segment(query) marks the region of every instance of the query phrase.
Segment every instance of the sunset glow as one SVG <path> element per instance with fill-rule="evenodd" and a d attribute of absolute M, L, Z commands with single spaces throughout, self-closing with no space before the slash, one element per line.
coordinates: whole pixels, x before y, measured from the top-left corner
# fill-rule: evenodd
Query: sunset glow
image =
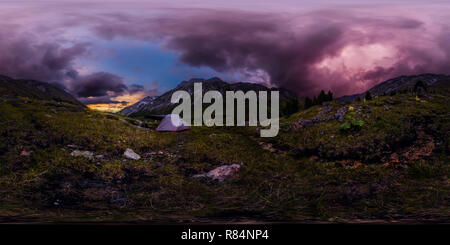
<path fill-rule="evenodd" d="M 115 97 L 112 97 L 113 100 L 118 101 L 122 101 L 122 103 L 109 103 L 89 104 L 87 105 L 90 109 L 107 112 L 117 112 L 124 108 L 133 104 L 139 101 L 145 97 L 146 97 L 146 93 L 142 92 L 137 92 L 139 93 L 131 94 L 127 94 Z"/>

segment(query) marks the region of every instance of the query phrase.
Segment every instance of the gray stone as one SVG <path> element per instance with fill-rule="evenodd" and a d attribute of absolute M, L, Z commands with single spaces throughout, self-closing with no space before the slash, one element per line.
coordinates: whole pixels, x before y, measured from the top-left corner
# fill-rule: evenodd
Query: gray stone
<path fill-rule="evenodd" d="M 79 157 L 82 156 L 80 157 L 85 157 L 89 159 L 92 159 L 94 157 L 94 153 L 89 151 L 85 151 L 75 150 L 71 153 L 71 156 Z"/>
<path fill-rule="evenodd" d="M 132 150 L 133 149 L 127 148 L 123 155 L 127 158 L 130 159 L 135 160 L 139 160 L 141 157 Z"/>
<path fill-rule="evenodd" d="M 344 120 L 344 118 L 348 110 L 348 107 L 346 106 L 339 108 L 335 114 L 334 113 L 334 118 L 340 122 L 343 122 Z"/>

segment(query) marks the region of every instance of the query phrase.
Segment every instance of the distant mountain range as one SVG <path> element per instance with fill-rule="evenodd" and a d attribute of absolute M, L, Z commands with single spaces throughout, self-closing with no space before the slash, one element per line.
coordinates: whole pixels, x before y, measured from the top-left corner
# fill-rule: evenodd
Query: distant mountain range
<path fill-rule="evenodd" d="M 171 96 L 175 91 L 184 90 L 188 92 L 192 95 L 193 91 L 193 84 L 201 81 L 204 92 L 212 90 L 216 90 L 224 94 L 225 91 L 234 91 L 241 90 L 245 92 L 250 90 L 259 91 L 265 91 L 276 90 L 280 91 L 280 99 L 286 99 L 297 98 L 297 96 L 294 92 L 284 89 L 271 89 L 259 84 L 239 82 L 241 83 L 227 83 L 216 77 L 209 79 L 191 79 L 188 81 L 183 81 L 175 88 L 159 96 L 147 97 L 133 105 L 127 107 L 120 111 L 120 114 L 128 116 L 136 116 L 149 114 L 168 113 L 172 110 L 174 105 L 170 103 Z M 446 75 L 426 74 L 420 74 L 422 75 L 406 76 L 402 76 L 390 79 L 375 86 L 368 90 L 372 96 L 376 96 L 404 90 L 412 89 L 417 82 L 421 81 L 427 86 L 431 86 L 435 87 L 439 85 L 450 81 L 450 76 Z M 334 99 L 340 101 L 352 101 L 359 97 L 362 98 L 367 91 L 362 93 L 344 96 Z"/>
<path fill-rule="evenodd" d="M 170 102 L 172 94 L 176 91 L 183 90 L 193 95 L 194 83 L 201 82 L 204 93 L 211 90 L 216 90 L 223 94 L 227 91 L 235 91 L 242 90 L 244 93 L 250 90 L 257 91 L 270 91 L 275 90 L 280 91 L 280 96 L 281 100 L 287 101 L 298 98 L 294 92 L 284 89 L 272 88 L 268 88 L 260 84 L 239 82 L 240 83 L 228 83 L 216 77 L 209 79 L 192 79 L 182 82 L 175 88 L 159 96 L 149 96 L 134 104 L 123 109 L 119 113 L 126 116 L 135 116 L 153 114 L 169 114 L 175 105 Z M 68 92 L 59 86 L 39 81 L 27 79 L 14 79 L 6 76 L 0 75 L 0 96 L 5 97 L 25 97 L 44 100 L 52 100 L 62 102 L 66 102 L 85 107 L 84 105 Z M 428 87 L 439 89 L 450 90 L 450 75 L 428 74 L 420 74 L 422 75 L 402 76 L 390 79 L 375 86 L 368 90 L 372 96 L 387 95 L 396 92 L 413 89 L 415 84 L 420 80 Z M 362 98 L 367 91 L 358 94 L 343 96 L 335 100 L 340 101 L 352 101 L 359 97 Z"/>
<path fill-rule="evenodd" d="M 118 113 L 128 116 L 133 116 L 149 114 L 165 114 L 170 113 L 174 106 L 170 101 L 173 93 L 180 90 L 187 91 L 192 97 L 194 89 L 194 83 L 202 83 L 203 93 L 213 90 L 218 91 L 223 94 L 227 91 L 241 91 L 246 92 L 251 90 L 256 92 L 263 91 L 269 91 L 273 90 L 280 91 L 280 99 L 293 99 L 298 97 L 294 92 L 284 89 L 267 88 L 267 87 L 260 84 L 239 82 L 240 83 L 228 83 L 216 77 L 209 79 L 200 79 L 196 78 L 181 82 L 177 87 L 159 96 L 153 97 L 147 97 L 140 101 L 132 105 L 125 108 Z"/>

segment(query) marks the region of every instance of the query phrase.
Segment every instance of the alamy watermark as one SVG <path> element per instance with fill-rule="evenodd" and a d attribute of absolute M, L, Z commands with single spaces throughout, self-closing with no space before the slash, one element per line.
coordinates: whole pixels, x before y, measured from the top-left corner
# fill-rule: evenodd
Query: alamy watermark
<path fill-rule="evenodd" d="M 225 113 L 224 115 L 223 96 L 219 91 L 208 91 L 203 96 L 202 83 L 194 83 L 193 99 L 192 104 L 191 96 L 187 91 L 177 91 L 171 95 L 171 103 L 181 103 L 173 109 L 172 114 L 182 114 L 182 119 L 190 126 L 200 126 L 204 125 L 209 126 L 259 126 L 264 127 L 260 132 L 261 137 L 275 137 L 279 131 L 279 91 L 270 91 L 270 115 L 268 115 L 268 91 L 259 91 L 258 94 L 254 91 L 248 91 L 245 93 L 242 91 L 226 91 L 225 94 L 226 99 L 225 104 Z M 211 104 L 203 111 L 203 103 Z M 245 112 L 248 107 L 248 113 Z M 192 105 L 193 103 L 193 114 L 192 111 Z"/>

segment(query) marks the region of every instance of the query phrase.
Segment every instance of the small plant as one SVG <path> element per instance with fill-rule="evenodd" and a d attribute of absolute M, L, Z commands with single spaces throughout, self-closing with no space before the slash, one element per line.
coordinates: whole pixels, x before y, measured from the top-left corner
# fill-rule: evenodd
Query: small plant
<path fill-rule="evenodd" d="M 342 131 L 359 130 L 365 123 L 365 122 L 361 120 L 356 120 L 354 117 L 354 113 L 352 105 L 351 107 L 350 105 L 349 110 L 350 112 L 345 116 L 346 122 L 340 125 L 339 129 Z"/>

